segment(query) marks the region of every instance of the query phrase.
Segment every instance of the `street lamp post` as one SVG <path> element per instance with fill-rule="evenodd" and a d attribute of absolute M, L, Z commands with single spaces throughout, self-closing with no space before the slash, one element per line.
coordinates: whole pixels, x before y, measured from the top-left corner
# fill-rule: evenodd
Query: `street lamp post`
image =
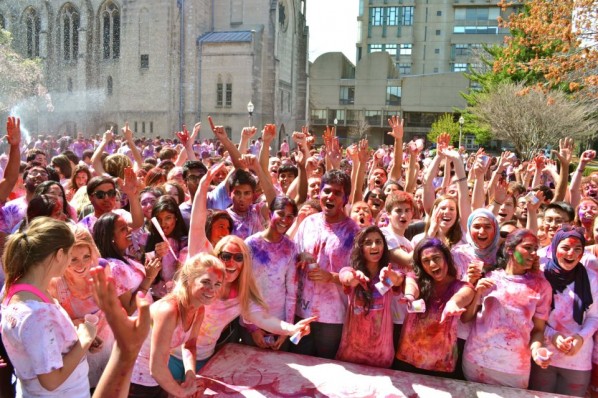
<path fill-rule="evenodd" d="M 249 127 L 253 126 L 252 125 L 252 115 L 254 111 L 254 106 L 252 102 L 250 100 L 249 103 L 247 105 L 247 109 L 249 116 Z"/>
<path fill-rule="evenodd" d="M 461 116 L 458 121 L 460 127 L 459 132 L 459 146 L 458 150 L 462 149 L 461 148 L 462 142 L 462 131 L 463 125 L 465 121 L 463 116 Z"/>

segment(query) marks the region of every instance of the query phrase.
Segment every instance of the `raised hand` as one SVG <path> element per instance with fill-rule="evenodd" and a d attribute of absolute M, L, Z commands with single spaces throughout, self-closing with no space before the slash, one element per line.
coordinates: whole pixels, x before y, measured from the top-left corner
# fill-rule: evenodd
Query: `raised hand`
<path fill-rule="evenodd" d="M 437 151 L 440 156 L 444 156 L 444 153 L 448 148 L 450 144 L 451 138 L 449 133 L 443 132 L 437 138 Z"/>
<path fill-rule="evenodd" d="M 292 137 L 292 139 L 298 147 L 302 149 L 306 149 L 307 141 L 306 142 L 307 136 L 302 132 L 293 132 Z"/>
<path fill-rule="evenodd" d="M 580 158 L 580 164 L 583 168 L 584 167 L 591 161 L 596 157 L 596 151 L 592 150 L 587 150 L 582 153 L 582 154 Z"/>
<path fill-rule="evenodd" d="M 327 126 L 323 134 L 323 139 L 326 146 L 327 147 L 331 144 L 333 139 L 336 135 L 336 128 Z"/>
<path fill-rule="evenodd" d="M 211 116 L 208 116 L 208 120 L 210 124 L 212 130 L 215 136 L 220 140 L 224 139 L 228 139 L 228 137 L 226 133 L 226 131 L 223 126 L 217 126 L 215 125 Z"/>
<path fill-rule="evenodd" d="M 387 134 L 395 138 L 395 140 L 402 140 L 404 135 L 404 119 L 397 116 L 392 116 L 392 117 L 388 119 L 388 124 L 393 129 L 389 132 Z"/>
<path fill-rule="evenodd" d="M 272 124 L 266 124 L 262 132 L 262 138 L 264 142 L 264 146 L 265 144 L 266 143 L 271 143 L 274 139 L 276 135 L 276 125 Z"/>
<path fill-rule="evenodd" d="M 195 123 L 192 134 L 190 138 L 191 142 L 194 142 L 197 138 L 200 132 L 201 128 L 201 122 L 196 122 L 198 123 Z"/>
<path fill-rule="evenodd" d="M 403 284 L 404 278 L 403 274 L 392 269 L 390 264 L 387 266 L 382 268 L 379 275 L 379 279 L 385 283 L 391 286 L 400 286 Z"/>
<path fill-rule="evenodd" d="M 10 146 L 16 146 L 20 145 L 21 137 L 20 123 L 20 119 L 15 117 L 8 117 L 6 125 L 6 129 L 7 133 L 6 137 L 8 142 Z"/>
<path fill-rule="evenodd" d="M 126 167 L 124 171 L 124 183 L 121 190 L 131 198 L 138 192 L 138 181 L 135 173 L 131 167 Z"/>
<path fill-rule="evenodd" d="M 566 136 L 566 138 L 559 140 L 559 151 L 553 150 L 552 151 L 562 164 L 570 165 L 573 153 L 573 147 L 574 143 L 572 138 Z"/>
<path fill-rule="evenodd" d="M 186 146 L 190 138 L 189 133 L 189 132 L 184 124 L 182 127 L 183 127 L 182 131 L 176 133 L 177 136 L 183 145 Z"/>
<path fill-rule="evenodd" d="M 133 139 L 133 133 L 131 129 L 129 127 L 129 123 L 127 122 L 125 122 L 125 124 L 121 131 L 126 141 L 132 141 Z"/>
<path fill-rule="evenodd" d="M 146 276 L 146 278 L 152 281 L 152 283 L 157 276 L 160 271 L 162 267 L 162 263 L 161 258 L 157 257 L 151 259 L 147 258 L 144 265 Z"/>
<path fill-rule="evenodd" d="M 251 139 L 256 133 L 257 132 L 257 128 L 253 127 L 244 127 L 242 130 L 242 136 L 248 138 L 246 139 Z"/>
<path fill-rule="evenodd" d="M 258 160 L 255 155 L 249 154 L 243 154 L 241 157 L 241 162 L 250 170 L 257 171 L 259 166 L 259 164 Z"/>
<path fill-rule="evenodd" d="M 107 143 L 113 140 L 114 139 L 114 135 L 113 126 L 112 128 L 106 131 L 103 136 L 103 140 Z"/>
<path fill-rule="evenodd" d="M 358 161 L 359 161 L 358 151 L 357 144 L 352 144 L 347 148 L 346 152 L 348 157 L 352 160 L 353 164 L 354 164 Z"/>

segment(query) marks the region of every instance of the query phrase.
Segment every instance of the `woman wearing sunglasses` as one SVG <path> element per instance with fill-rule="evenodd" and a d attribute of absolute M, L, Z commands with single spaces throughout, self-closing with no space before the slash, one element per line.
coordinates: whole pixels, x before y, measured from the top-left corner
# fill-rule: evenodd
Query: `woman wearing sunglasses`
<path fill-rule="evenodd" d="M 220 239 L 214 248 L 213 253 L 224 263 L 225 269 L 224 283 L 220 291 L 219 299 L 212 304 L 207 306 L 197 340 L 197 371 L 201 368 L 215 352 L 216 345 L 223 329 L 240 314 L 247 324 L 252 324 L 273 334 L 288 336 L 298 334 L 302 336 L 310 333 L 309 325 L 315 318 L 307 318 L 295 324 L 288 323 L 270 314 L 265 310 L 267 306 L 259 290 L 252 271 L 250 250 L 242 239 L 233 235 L 229 235 Z M 197 236 L 199 229 L 193 227 L 193 218 L 189 239 L 189 256 L 193 256 L 200 252 L 205 250 L 205 243 L 199 244 Z M 180 377 L 181 353 L 174 353 L 180 363 L 171 359 L 169 366 L 175 378 Z"/>

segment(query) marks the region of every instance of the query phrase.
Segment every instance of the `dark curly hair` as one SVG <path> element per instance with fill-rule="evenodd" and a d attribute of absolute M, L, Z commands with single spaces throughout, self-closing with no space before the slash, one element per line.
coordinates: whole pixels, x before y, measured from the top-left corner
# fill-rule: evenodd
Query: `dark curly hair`
<path fill-rule="evenodd" d="M 432 291 L 433 279 L 424 269 L 421 260 L 421 255 L 424 250 L 430 248 L 435 248 L 443 254 L 448 270 L 448 275 L 456 277 L 457 273 L 451 252 L 447 245 L 439 239 L 435 238 L 426 237 L 419 242 L 414 249 L 413 256 L 413 266 L 415 274 L 417 278 L 420 291 L 420 298 L 425 300 L 427 306 Z"/>

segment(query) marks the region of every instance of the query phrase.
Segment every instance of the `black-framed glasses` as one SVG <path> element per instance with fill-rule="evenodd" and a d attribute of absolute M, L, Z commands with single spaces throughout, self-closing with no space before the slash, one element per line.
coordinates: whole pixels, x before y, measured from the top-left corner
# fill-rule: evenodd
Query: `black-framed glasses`
<path fill-rule="evenodd" d="M 106 191 L 94 191 L 92 195 L 101 200 L 105 198 L 106 196 L 110 198 L 115 198 L 117 194 L 117 191 L 113 189 L 112 190 Z"/>
<path fill-rule="evenodd" d="M 235 262 L 239 263 L 243 262 L 244 258 L 243 254 L 241 253 L 232 253 L 224 251 L 217 256 L 223 261 L 226 262 L 231 260 L 232 258 Z"/>
<path fill-rule="evenodd" d="M 378 199 L 382 201 L 385 201 L 386 197 L 383 193 L 371 193 L 368 197 L 368 199 Z"/>

